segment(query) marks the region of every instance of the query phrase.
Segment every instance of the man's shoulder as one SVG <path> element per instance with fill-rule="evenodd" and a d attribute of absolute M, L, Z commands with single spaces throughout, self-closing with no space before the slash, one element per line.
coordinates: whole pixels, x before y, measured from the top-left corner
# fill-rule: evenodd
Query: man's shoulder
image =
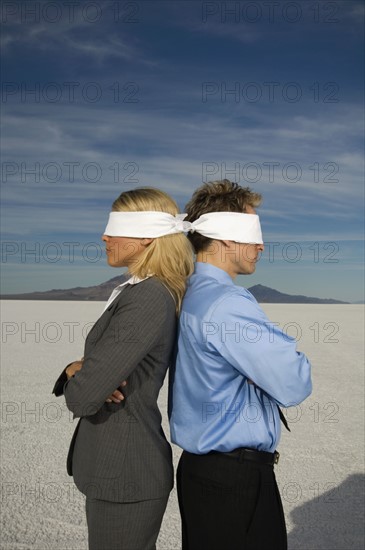
<path fill-rule="evenodd" d="M 237 285 L 229 287 L 223 287 L 221 291 L 214 301 L 212 299 L 212 306 L 214 303 L 214 310 L 218 312 L 218 311 L 222 310 L 227 311 L 245 308 L 250 308 L 251 306 L 255 308 L 259 305 L 253 295 L 245 288 Z"/>
<path fill-rule="evenodd" d="M 256 301 L 250 292 L 242 286 L 223 284 L 218 281 L 212 281 L 211 284 L 200 287 L 199 282 L 188 289 L 186 297 L 183 301 L 182 312 L 206 319 L 211 319 L 216 316 L 227 315 L 227 313 L 246 310 L 251 308 L 251 303 L 253 308 L 259 307 Z"/>
<path fill-rule="evenodd" d="M 225 284 L 215 279 L 208 277 L 201 277 L 194 280 L 192 284 L 188 284 L 187 291 L 187 295 L 196 297 L 204 291 L 211 296 L 212 301 L 219 301 L 223 298 L 238 298 L 247 299 L 252 301 L 256 301 L 254 297 L 245 287 L 234 284 Z"/>

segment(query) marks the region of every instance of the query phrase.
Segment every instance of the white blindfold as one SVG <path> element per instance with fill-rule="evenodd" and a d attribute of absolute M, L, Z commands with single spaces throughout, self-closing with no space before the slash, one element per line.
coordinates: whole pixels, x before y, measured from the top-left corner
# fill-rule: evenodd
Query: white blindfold
<path fill-rule="evenodd" d="M 148 211 L 140 211 L 138 212 L 111 212 L 104 234 L 110 236 L 114 236 L 138 238 L 153 238 L 185 232 L 196 232 L 212 239 L 221 240 L 229 240 L 241 243 L 263 244 L 259 215 L 231 212 L 214 212 L 203 215 L 193 222 L 183 221 L 187 214 L 179 214 L 175 216 L 164 212 Z"/>

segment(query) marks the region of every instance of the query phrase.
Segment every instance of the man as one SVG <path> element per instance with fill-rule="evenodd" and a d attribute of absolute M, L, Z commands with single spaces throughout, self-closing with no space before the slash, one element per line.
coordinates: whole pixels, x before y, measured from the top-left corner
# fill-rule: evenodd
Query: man
<path fill-rule="evenodd" d="M 182 524 L 182 550 L 285 550 L 287 546 L 285 520 L 273 468 L 278 459 L 277 447 L 280 436 L 280 417 L 284 419 L 278 405 L 286 407 L 301 403 L 311 392 L 310 364 L 305 355 L 296 351 L 296 341 L 281 331 L 266 316 L 251 293 L 233 282 L 237 274 L 253 274 L 260 254 L 264 249 L 259 221 L 255 209 L 261 202 L 260 195 L 227 180 L 207 183 L 195 192 L 186 209 L 191 228 L 190 238 L 196 253 L 195 273 L 191 276 L 183 304 L 180 319 L 176 368 L 171 380 L 171 406 L 170 424 L 172 441 L 183 449 L 178 469 L 177 484 Z"/>

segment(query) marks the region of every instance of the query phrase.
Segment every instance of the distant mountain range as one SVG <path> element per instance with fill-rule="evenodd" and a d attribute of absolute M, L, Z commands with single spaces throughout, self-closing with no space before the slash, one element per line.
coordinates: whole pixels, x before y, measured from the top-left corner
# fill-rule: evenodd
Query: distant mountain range
<path fill-rule="evenodd" d="M 117 276 L 99 285 L 88 287 L 78 287 L 70 289 L 55 289 L 43 292 L 35 292 L 23 294 L 12 294 L 2 295 L 0 299 L 23 300 L 41 300 L 90 301 L 106 301 L 109 297 L 112 291 L 121 281 L 121 276 Z M 248 289 L 260 303 L 291 303 L 324 304 L 346 304 L 347 302 L 331 299 L 324 299 L 299 295 L 291 295 L 283 293 L 271 288 L 259 284 L 248 288 Z"/>
<path fill-rule="evenodd" d="M 297 303 L 320 304 L 345 304 L 350 302 L 345 302 L 333 299 L 324 299 L 313 297 L 309 297 L 302 295 L 291 295 L 283 293 L 271 288 L 258 284 L 247 289 L 254 295 L 254 296 L 258 302 L 263 303 Z"/>

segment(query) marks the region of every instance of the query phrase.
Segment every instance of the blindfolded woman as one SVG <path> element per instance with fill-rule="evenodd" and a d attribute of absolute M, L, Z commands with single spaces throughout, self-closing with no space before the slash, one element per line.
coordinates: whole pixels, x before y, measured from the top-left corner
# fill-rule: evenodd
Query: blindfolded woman
<path fill-rule="evenodd" d="M 157 403 L 158 395 L 173 355 L 175 341 L 177 317 L 185 290 L 186 280 L 193 270 L 193 258 L 190 243 L 183 233 L 183 221 L 179 218 L 177 204 L 164 192 L 151 188 L 141 188 L 122 193 L 113 204 L 108 224 L 102 239 L 105 243 L 108 265 L 115 267 L 127 267 L 128 271 L 112 294 L 102 314 L 87 336 L 83 359 L 69 364 L 56 382 L 53 392 L 57 395 L 64 395 L 68 407 L 79 421 L 72 439 L 67 461 L 67 469 L 78 488 L 86 497 L 86 510 L 90 550 L 118 549 L 150 550 L 154 548 L 173 483 L 172 453 L 161 426 L 161 416 Z"/>

